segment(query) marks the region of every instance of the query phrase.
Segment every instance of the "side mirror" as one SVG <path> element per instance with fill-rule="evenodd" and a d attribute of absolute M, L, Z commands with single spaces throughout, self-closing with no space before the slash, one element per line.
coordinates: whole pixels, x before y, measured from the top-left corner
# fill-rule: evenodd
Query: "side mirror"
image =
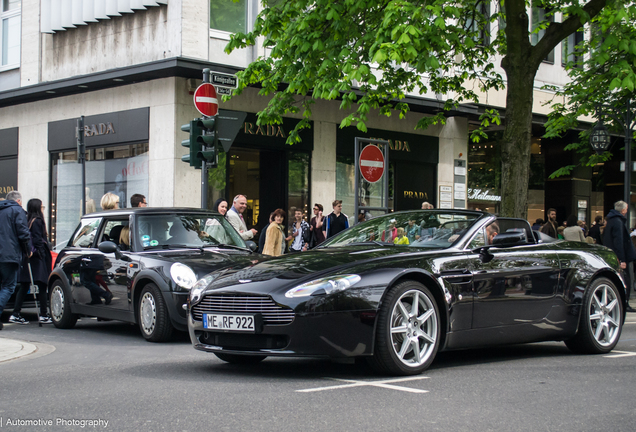
<path fill-rule="evenodd" d="M 255 252 L 258 248 L 257 244 L 254 242 L 250 240 L 246 241 L 245 240 L 246 245 L 251 251 Z"/>
<path fill-rule="evenodd" d="M 495 247 L 509 247 L 519 245 L 523 245 L 527 244 L 527 240 L 525 232 L 507 232 L 505 233 L 501 233 L 494 237 L 492 244 Z"/>
<path fill-rule="evenodd" d="M 114 242 L 110 241 L 105 241 L 98 244 L 98 249 L 103 253 L 114 253 L 117 260 L 122 260 L 128 262 L 133 260 L 126 255 L 122 254 L 119 248 Z"/>
<path fill-rule="evenodd" d="M 480 247 L 473 250 L 472 249 L 472 253 L 476 253 L 479 254 L 479 257 L 483 264 L 484 263 L 489 263 L 494 257 L 494 255 L 490 253 L 489 248 L 491 247 L 487 246 L 483 246 L 485 247 Z"/>

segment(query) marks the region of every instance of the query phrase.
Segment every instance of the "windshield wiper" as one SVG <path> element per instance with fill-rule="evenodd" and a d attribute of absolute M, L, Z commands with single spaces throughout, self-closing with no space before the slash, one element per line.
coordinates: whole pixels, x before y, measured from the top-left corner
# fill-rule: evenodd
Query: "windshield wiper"
<path fill-rule="evenodd" d="M 388 243 L 376 240 L 372 240 L 368 241 L 354 242 L 343 245 L 344 246 L 358 245 L 373 244 L 380 246 L 395 246 L 395 244 L 393 243 Z"/>
<path fill-rule="evenodd" d="M 150 246 L 144 247 L 144 251 L 147 250 L 158 250 L 162 249 L 164 250 L 171 249 L 179 249 L 186 248 L 190 249 L 194 248 L 195 249 L 199 249 L 199 247 L 198 246 L 182 244 L 163 244 L 165 245 Z"/>
<path fill-rule="evenodd" d="M 218 244 L 206 245 L 202 246 L 201 248 L 213 247 L 218 248 L 228 248 L 240 250 L 249 252 L 250 253 L 254 253 L 251 249 L 235 245 L 233 245 L 222 243 L 216 243 Z"/>

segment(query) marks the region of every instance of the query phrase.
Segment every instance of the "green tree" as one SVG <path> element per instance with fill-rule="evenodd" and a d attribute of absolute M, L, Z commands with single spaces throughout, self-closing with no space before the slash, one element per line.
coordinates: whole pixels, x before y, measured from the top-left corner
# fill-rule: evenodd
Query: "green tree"
<path fill-rule="evenodd" d="M 556 137 L 578 126 L 580 118 L 591 117 L 603 118 L 610 130 L 620 135 L 624 133 L 623 125 L 616 122 L 616 117 L 620 117 L 624 114 L 627 103 L 631 102 L 632 116 L 636 109 L 635 87 L 636 83 L 636 6 L 632 4 L 616 10 L 606 9 L 592 21 L 591 38 L 577 46 L 577 51 L 589 53 L 587 59 L 584 63 L 569 61 L 566 69 L 573 80 L 562 89 L 557 89 L 556 96 L 564 101 L 552 105 L 553 110 L 546 125 L 546 137 Z M 607 161 L 612 157 L 612 153 L 608 151 L 600 155 L 593 152 L 589 142 L 590 127 L 579 133 L 580 141 L 568 145 L 565 149 L 577 152 L 581 156 L 578 165 L 591 166 Z M 552 178 L 571 174 L 576 165 L 567 165 L 550 174 Z"/>
<path fill-rule="evenodd" d="M 396 114 L 403 117 L 410 107 L 403 101 L 408 94 L 442 93 L 446 98 L 443 108 L 436 115 L 422 118 L 417 125 L 421 128 L 444 121 L 444 113 L 463 103 L 480 102 L 480 94 L 490 90 L 507 90 L 505 127 L 501 150 L 502 178 L 502 211 L 503 215 L 525 217 L 530 160 L 530 144 L 534 78 L 541 63 L 560 42 L 598 14 L 610 0 L 559 0 L 535 2 L 545 12 L 537 15 L 530 30 L 527 0 L 505 0 L 505 14 L 501 7 L 490 9 L 490 2 L 481 0 L 288 0 L 284 2 L 265 0 L 265 9 L 258 15 L 253 32 L 235 34 L 226 48 L 227 52 L 262 42 L 268 54 L 252 63 L 241 73 L 238 94 L 247 86 L 261 84 L 260 95 L 273 95 L 268 105 L 259 115 L 259 123 L 280 123 L 284 114 L 302 112 L 303 119 L 289 136 L 288 143 L 298 141 L 298 130 L 309 126 L 313 103 L 318 99 L 341 100 L 340 109 L 347 110 L 356 107 L 342 120 L 341 127 L 355 125 L 364 132 L 372 108 L 387 116 Z M 487 109 L 481 117 L 483 127 L 499 122 L 499 112 Z M 552 21 L 558 11 L 569 17 L 560 23 Z M 506 79 L 498 73 L 494 65 L 499 57 Z M 473 140 L 486 135 L 483 129 L 473 132 Z"/>

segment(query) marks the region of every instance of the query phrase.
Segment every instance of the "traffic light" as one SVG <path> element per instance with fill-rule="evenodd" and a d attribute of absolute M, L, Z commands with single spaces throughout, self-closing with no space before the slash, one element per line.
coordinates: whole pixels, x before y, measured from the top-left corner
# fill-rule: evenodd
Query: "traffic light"
<path fill-rule="evenodd" d="M 200 122 L 201 119 L 195 119 L 186 124 L 181 126 L 181 130 L 189 133 L 189 138 L 181 141 L 182 146 L 189 148 L 190 150 L 189 154 L 182 156 L 182 161 L 189 163 L 189 165 L 199 169 L 202 167 L 202 160 L 199 155 L 202 149 L 202 145 L 198 138 L 200 138 L 203 131 Z"/>
<path fill-rule="evenodd" d="M 200 160 L 205 160 L 207 163 L 209 168 L 216 168 L 218 164 L 217 161 L 217 151 L 216 147 L 217 141 L 217 134 L 216 132 L 217 120 L 214 116 L 209 118 L 203 118 L 198 120 L 198 125 L 201 129 L 201 133 L 197 138 L 197 142 L 201 147 L 197 154 L 197 158 Z"/>

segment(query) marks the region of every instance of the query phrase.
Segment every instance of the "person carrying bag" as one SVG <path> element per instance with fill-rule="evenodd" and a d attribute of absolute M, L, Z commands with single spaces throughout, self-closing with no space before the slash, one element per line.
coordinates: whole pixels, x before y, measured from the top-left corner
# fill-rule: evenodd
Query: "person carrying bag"
<path fill-rule="evenodd" d="M 48 278 L 51 273 L 52 265 L 52 257 L 48 242 L 47 231 L 42 210 L 42 201 L 34 198 L 27 203 L 27 216 L 32 244 L 32 256 L 23 260 L 19 277 L 20 287 L 16 295 L 16 300 L 12 315 L 8 322 L 19 324 L 26 324 L 30 323 L 21 315 L 21 310 L 23 302 L 32 282 L 38 287 L 38 299 L 40 311 L 39 316 L 39 322 L 43 324 L 50 324 L 52 321 L 47 307 L 48 301 Z M 33 280 L 31 282 L 31 276 L 29 273 L 28 262 L 30 262 Z"/>

